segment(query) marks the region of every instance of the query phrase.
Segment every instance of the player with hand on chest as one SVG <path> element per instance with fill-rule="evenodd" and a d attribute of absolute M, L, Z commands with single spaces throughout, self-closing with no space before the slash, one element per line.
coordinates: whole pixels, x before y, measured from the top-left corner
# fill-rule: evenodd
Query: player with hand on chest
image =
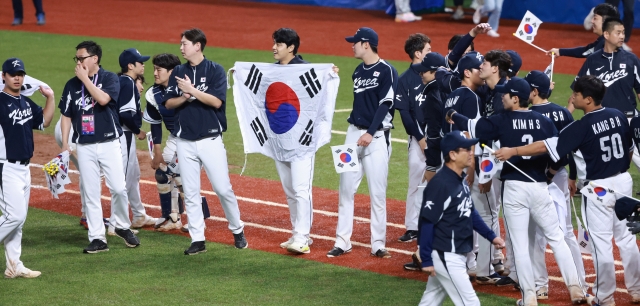
<path fill-rule="evenodd" d="M 345 144 L 358 144 L 357 153 L 362 166 L 359 172 L 345 172 L 340 174 L 338 221 L 336 233 L 336 242 L 332 250 L 327 253 L 328 258 L 340 256 L 351 251 L 352 247 L 350 239 L 353 231 L 354 213 L 354 197 L 364 174 L 366 174 L 371 200 L 371 256 L 382 258 L 391 258 L 390 253 L 385 249 L 386 237 L 386 199 L 388 164 L 391 152 L 390 137 L 393 115 L 393 102 L 398 80 L 397 70 L 377 55 L 378 37 L 376 32 L 370 28 L 363 27 L 359 29 L 354 36 L 347 37 L 346 41 L 353 44 L 354 56 L 363 61 L 355 70 L 352 76 L 354 84 L 354 96 L 353 107 L 348 119 L 349 125 L 346 137 Z"/>
<path fill-rule="evenodd" d="M 17 58 L 9 58 L 2 64 L 2 81 L 5 85 L 0 94 L 0 151 L 0 186 L 2 193 L 0 200 L 0 242 L 4 243 L 6 259 L 6 269 L 4 273 L 6 278 L 34 278 L 40 276 L 41 272 L 28 269 L 20 259 L 22 251 L 22 229 L 26 220 L 30 196 L 31 178 L 29 163 L 34 151 L 33 129 L 43 130 L 48 127 L 52 119 L 54 110 L 54 94 L 52 90 L 41 86 L 39 91 L 47 98 L 44 110 L 27 97 L 20 94 L 26 73 L 23 61 Z"/>
<path fill-rule="evenodd" d="M 139 77 L 144 75 L 144 64 L 149 58 L 149 56 L 143 56 L 133 47 L 122 52 L 119 57 L 119 63 L 122 70 L 119 78 L 120 88 L 118 100 L 118 111 L 120 122 L 123 132 L 120 138 L 120 143 L 123 160 L 123 166 L 125 173 L 126 188 L 129 202 L 133 216 L 131 228 L 140 228 L 144 226 L 153 226 L 157 220 L 147 215 L 141 200 L 140 191 L 140 168 L 137 156 L 136 143 L 136 138 L 139 140 L 146 140 L 146 135 L 145 131 L 141 130 L 142 120 L 142 115 L 140 103 L 140 93 L 136 85 L 136 81 Z M 110 225 L 109 234 L 112 233 L 113 228 Z"/>
<path fill-rule="evenodd" d="M 551 119 L 558 132 L 560 131 L 575 120 L 567 109 L 547 100 L 550 94 L 550 80 L 548 76 L 542 72 L 534 70 L 527 74 L 524 79 L 528 82 L 531 88 L 531 92 L 529 100 L 531 104 L 530 110 L 537 112 Z M 564 222 L 566 230 L 564 239 L 571 251 L 572 256 L 577 269 L 581 284 L 585 287 L 585 291 L 588 289 L 585 278 L 585 271 L 581 251 L 573 231 L 572 218 L 572 212 L 568 184 L 569 176 L 565 168 L 573 156 L 564 157 L 557 163 L 552 163 L 547 172 L 547 178 L 557 185 L 563 193 L 565 197 L 565 202 L 560 204 L 564 205 L 566 214 L 565 219 L 558 222 Z M 540 230 L 536 229 L 536 244 L 532 252 L 533 265 L 538 298 L 548 298 L 548 274 L 545 261 L 544 261 L 547 242 Z M 572 180 L 576 179 L 574 170 L 572 172 Z M 575 170 L 575 166 L 570 167 Z"/>
<path fill-rule="evenodd" d="M 467 139 L 462 132 L 454 131 L 444 136 L 441 142 L 441 147 L 444 158 L 445 164 L 425 189 L 420 216 L 419 245 L 423 271 L 430 275 L 427 284 L 419 305 L 442 305 L 446 293 L 451 299 L 455 305 L 481 305 L 467 274 L 466 260 L 467 254 L 473 250 L 473 234 L 474 230 L 499 249 L 504 248 L 504 241 L 493 232 L 483 221 L 476 210 L 470 196 L 470 189 L 466 182 L 464 170 L 471 166 L 474 156 L 472 147 L 478 143 L 478 139 Z"/>
<path fill-rule="evenodd" d="M 240 219 L 238 203 L 230 182 L 226 151 L 222 139 L 222 132 L 226 130 L 227 125 L 225 111 L 227 84 L 225 72 L 222 66 L 205 58 L 203 53 L 207 40 L 203 32 L 197 28 L 184 31 L 181 35 L 181 53 L 188 62 L 175 67 L 171 74 L 164 100 L 166 109 L 176 109 L 173 134 L 176 138 L 177 153 L 179 157 L 181 178 L 183 183 L 186 209 L 189 220 L 189 230 L 192 240 L 191 245 L 183 254 L 190 255 L 206 252 L 204 230 L 205 226 L 200 191 L 201 184 L 200 171 L 203 167 L 220 201 L 226 217 L 229 223 L 228 228 L 233 234 L 235 247 L 242 250 L 248 246 L 244 233 L 244 224 Z"/>
<path fill-rule="evenodd" d="M 131 224 L 128 211 L 128 201 L 120 144 L 118 140 L 122 133 L 117 114 L 117 102 L 120 87 L 118 77 L 113 73 L 102 69 L 99 64 L 102 56 L 102 48 L 93 41 L 85 41 L 76 46 L 75 67 L 75 77 L 69 80 L 66 84 L 58 106 L 62 113 L 61 125 L 63 150 L 69 150 L 69 136 L 76 143 L 78 163 L 82 172 L 80 178 L 85 189 L 85 201 L 90 245 L 82 252 L 92 254 L 109 250 L 106 239 L 102 215 L 100 173 L 103 172 L 113 200 L 111 209 L 113 218 L 110 222 L 115 228 L 115 234 L 124 240 L 127 246 L 133 248 L 140 245 L 140 241 L 130 229 Z M 69 135 L 71 125 L 73 125 L 73 135 Z"/>
<path fill-rule="evenodd" d="M 420 65 L 423 59 L 431 50 L 431 40 L 425 34 L 417 33 L 409 36 L 405 43 L 404 49 L 413 62 L 408 69 L 399 76 L 398 84 L 394 104 L 399 113 L 406 131 L 409 136 L 408 145 L 409 183 L 406 202 L 405 224 L 406 232 L 398 238 L 398 242 L 409 242 L 415 240 L 417 236 L 417 226 L 420 204 L 416 195 L 423 175 L 426 158 L 424 152 L 426 145 L 424 114 L 421 110 L 421 106 L 426 98 L 422 95 L 423 83 L 420 75 L 413 65 Z"/>
<path fill-rule="evenodd" d="M 576 108 L 584 111 L 585 115 L 579 120 L 575 121 L 563 129 L 558 136 L 524 146 L 510 147 L 505 146 L 496 152 L 496 157 L 503 161 L 514 156 L 532 156 L 547 153 L 555 163 L 568 153 L 573 153 L 578 171 L 578 178 L 593 181 L 597 185 L 615 189 L 616 193 L 630 195 L 633 183 L 630 175 L 627 171 L 630 163 L 630 153 L 633 149 L 632 134 L 624 114 L 617 109 L 601 107 L 606 88 L 603 81 L 594 76 L 588 75 L 575 80 L 573 98 Z M 624 269 L 625 283 L 634 303 L 640 302 L 640 255 L 635 237 L 626 229 L 626 220 L 620 221 L 615 215 L 614 209 L 616 196 L 608 197 L 606 202 L 597 202 L 583 196 L 582 201 L 582 216 L 589 235 L 592 255 L 596 269 L 596 282 L 592 290 L 598 305 L 615 305 L 613 295 L 616 289 L 615 278 L 614 259 L 612 251 L 612 237 L 616 240 Z M 569 181 L 572 196 L 576 189 L 575 181 Z"/>
<path fill-rule="evenodd" d="M 151 167 L 156 170 L 155 177 L 159 194 L 162 215 L 155 223 L 154 228 L 158 231 L 168 231 L 182 228 L 180 216 L 182 209 L 179 204 L 179 193 L 183 193 L 176 152 L 176 137 L 172 135 L 174 128 L 175 109 L 168 109 L 162 103 L 173 69 L 180 64 L 179 58 L 172 54 L 163 53 L 154 56 L 152 60 L 154 67 L 154 85 L 146 91 L 145 96 L 147 103 L 142 119 L 150 124 L 150 130 L 154 148 L 151 163 Z M 163 149 L 162 144 L 162 122 L 170 133 Z"/>

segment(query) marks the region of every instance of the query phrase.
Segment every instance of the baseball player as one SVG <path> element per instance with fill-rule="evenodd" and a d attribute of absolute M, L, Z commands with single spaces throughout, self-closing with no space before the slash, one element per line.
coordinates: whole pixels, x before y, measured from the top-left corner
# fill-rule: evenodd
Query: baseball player
<path fill-rule="evenodd" d="M 222 66 L 205 58 L 203 53 L 207 40 L 205 34 L 199 29 L 195 28 L 182 32 L 180 50 L 187 63 L 175 67 L 171 74 L 166 92 L 163 99 L 166 109 L 175 109 L 176 125 L 172 133 L 176 138 L 177 154 L 180 158 L 180 170 L 185 198 L 187 214 L 189 218 L 189 230 L 192 240 L 191 245 L 183 254 L 190 255 L 206 252 L 204 230 L 205 225 L 200 192 L 200 170 L 203 166 L 213 188 L 219 198 L 229 224 L 228 228 L 233 234 L 235 248 L 245 249 L 248 245 L 244 235 L 244 224 L 240 219 L 240 214 L 236 197 L 232 189 L 229 176 L 226 150 L 222 141 L 222 134 L 227 126 L 225 108 L 227 84 L 225 72 Z"/>
<path fill-rule="evenodd" d="M 69 150 L 69 136 L 76 143 L 78 163 L 83 174 L 80 178 L 85 189 L 85 201 L 90 245 L 82 252 L 91 254 L 110 250 L 107 244 L 102 216 L 100 170 L 104 173 L 107 185 L 114 200 L 111 208 L 114 217 L 111 223 L 115 228 L 115 234 L 124 240 L 128 247 L 137 247 L 140 243 L 139 239 L 130 229 L 127 192 L 126 193 L 124 170 L 122 166 L 122 156 L 118 139 L 122 133 L 116 112 L 120 86 L 116 75 L 103 69 L 99 65 L 102 54 L 101 46 L 92 41 L 85 41 L 77 45 L 74 59 L 76 63 L 75 72 L 76 76 L 67 82 L 58 106 L 62 113 L 61 125 L 63 150 Z M 74 133 L 69 134 L 72 125 Z"/>
<path fill-rule="evenodd" d="M 40 276 L 41 272 L 28 269 L 20 259 L 21 253 L 22 229 L 26 220 L 30 195 L 31 178 L 29 164 L 34 149 L 33 134 L 33 129 L 43 130 L 48 127 L 52 119 L 54 110 L 54 93 L 50 88 L 40 87 L 40 92 L 47 98 L 44 110 L 30 99 L 20 93 L 26 73 L 23 61 L 17 58 L 9 58 L 2 64 L 2 80 L 5 86 L 0 93 L 0 104 L 1 110 L 0 125 L 1 129 L 0 134 L 2 140 L 0 150 L 0 188 L 3 195 L 0 199 L 0 240 L 5 246 L 6 263 L 5 278 L 34 278 Z"/>
<path fill-rule="evenodd" d="M 558 136 L 524 146 L 511 147 L 507 144 L 495 154 L 501 161 L 516 156 L 530 156 L 548 153 L 554 163 L 573 151 L 577 169 L 581 169 L 577 178 L 592 181 L 599 185 L 615 188 L 616 193 L 630 195 L 632 190 L 632 180 L 628 170 L 630 162 L 630 153 L 633 149 L 632 135 L 625 115 L 616 109 L 601 106 L 605 94 L 605 84 L 595 76 L 586 75 L 578 78 L 574 83 L 573 99 L 576 108 L 584 111 L 585 115 L 579 120 L 573 122 L 560 132 Z M 592 290 L 598 305 L 615 305 L 613 294 L 616 288 L 614 262 L 611 238 L 615 238 L 622 259 L 626 287 L 634 303 L 640 303 L 640 253 L 634 236 L 628 231 L 624 221 L 617 220 L 614 215 L 615 198 L 603 203 L 593 201 L 583 196 L 582 203 L 582 214 L 590 239 L 590 244 L 596 270 L 596 282 Z M 576 190 L 575 181 L 569 180 L 569 188 L 573 196 Z"/>
<path fill-rule="evenodd" d="M 146 140 L 146 132 L 140 129 L 142 122 L 142 115 L 140 103 L 140 92 L 136 84 L 138 78 L 144 74 L 144 64 L 150 57 L 141 55 L 136 49 L 131 48 L 123 51 L 119 57 L 119 64 L 121 68 L 121 73 L 119 78 L 120 88 L 118 100 L 118 109 L 119 119 L 123 133 L 120 139 L 120 144 L 123 160 L 123 168 L 125 173 L 126 189 L 130 206 L 133 216 L 131 227 L 136 228 L 155 225 L 156 219 L 147 215 L 141 200 L 139 183 L 140 179 L 140 169 L 138 161 L 135 140 Z M 109 234 L 112 235 L 113 226 L 109 226 Z"/>
<path fill-rule="evenodd" d="M 473 165 L 474 154 L 473 147 L 478 143 L 478 139 L 467 139 L 460 131 L 454 131 L 444 136 L 441 142 L 445 165 L 433 178 L 424 191 L 424 197 L 421 210 L 419 240 L 423 271 L 429 274 L 427 285 L 419 305 L 442 305 L 445 295 L 449 296 L 455 305 L 480 305 L 480 302 L 468 278 L 466 271 L 466 254 L 473 250 L 473 229 L 499 249 L 504 247 L 504 241 L 493 232 L 482 220 L 475 208 L 470 195 L 470 189 L 465 178 L 464 170 Z"/>
<path fill-rule="evenodd" d="M 404 49 L 411 59 L 412 63 L 408 69 L 399 76 L 397 89 L 394 104 L 399 113 L 406 131 L 409 136 L 408 143 L 409 185 L 407 194 L 405 220 L 406 232 L 398 238 L 398 242 L 409 242 L 417 239 L 418 219 L 420 204 L 416 196 L 423 176 L 426 159 L 424 152 L 426 145 L 426 139 L 424 135 L 424 115 L 420 108 L 425 98 L 422 94 L 423 85 L 422 78 L 413 67 L 414 64 L 420 65 L 425 55 L 431 52 L 430 38 L 423 34 L 417 33 L 409 36 L 405 43 Z"/>
<path fill-rule="evenodd" d="M 539 226 L 550 244 L 573 303 L 581 303 L 586 302 L 585 292 L 579 282 L 577 270 L 571 258 L 563 255 L 570 252 L 558 223 L 557 213 L 547 188 L 545 170 L 550 160 L 546 157 L 526 157 L 510 159 L 510 164 L 505 164 L 501 174 L 501 180 L 503 180 L 502 201 L 505 218 L 505 225 L 512 241 L 515 265 L 518 272 L 514 280 L 519 281 L 523 298 L 518 301 L 518 305 L 537 305 L 534 277 L 529 250 L 529 241 L 533 242 L 535 235 L 535 225 Z M 557 135 L 556 129 L 550 119 L 539 113 L 527 110 L 531 86 L 521 78 L 514 77 L 504 85 L 494 87 L 499 92 L 504 93 L 503 98 L 504 113 L 476 120 L 469 120 L 465 115 L 457 114 L 454 110 L 447 112 L 447 118 L 451 118 L 461 130 L 469 131 L 470 136 L 483 139 L 498 140 L 502 146 L 511 146 L 523 143 L 529 143 Z"/>
<path fill-rule="evenodd" d="M 603 26 L 604 21 L 609 18 L 619 18 L 619 13 L 617 8 L 607 3 L 602 3 L 593 8 L 593 13 L 594 13 L 592 22 L 593 24 L 592 30 L 594 34 L 598 35 L 598 38 L 593 42 L 587 45 L 573 48 L 553 48 L 546 52 L 550 57 L 553 53 L 555 57 L 561 56 L 565 56 L 577 58 L 585 58 L 596 52 L 604 47 Z"/>
<path fill-rule="evenodd" d="M 153 57 L 152 62 L 154 66 L 154 85 L 146 91 L 145 96 L 147 103 L 142 119 L 150 124 L 150 129 L 154 147 L 151 167 L 156 170 L 155 176 L 159 195 L 162 214 L 154 226 L 157 231 L 166 231 L 182 228 L 180 216 L 179 194 L 182 188 L 176 157 L 176 137 L 172 135 L 175 127 L 175 110 L 166 108 L 162 103 L 173 69 L 180 64 L 179 58 L 172 54 L 162 53 Z M 162 145 L 162 122 L 170 133 L 163 150 Z"/>
<path fill-rule="evenodd" d="M 541 71 L 533 70 L 523 78 L 529 83 L 531 90 L 529 101 L 531 104 L 530 110 L 537 112 L 551 119 L 557 130 L 560 131 L 574 121 L 570 112 L 565 108 L 548 101 L 551 83 L 549 77 Z M 563 157 L 560 162 L 552 164 L 547 173 L 547 178 L 557 185 L 564 194 L 565 198 L 565 203 L 559 203 L 565 206 L 565 210 L 567 214 L 564 220 L 559 220 L 560 222 L 564 221 L 566 230 L 564 234 L 564 239 L 571 251 L 574 263 L 577 269 L 580 282 L 584 287 L 585 291 L 588 289 L 586 283 L 584 266 L 581 251 L 573 231 L 570 202 L 570 195 L 568 187 L 568 174 L 565 167 L 569 162 L 568 157 Z M 548 299 L 548 274 L 545 261 L 546 239 L 538 228 L 536 234 L 536 243 L 532 252 L 532 256 L 537 294 L 538 299 Z"/>
<path fill-rule="evenodd" d="M 394 93 L 397 87 L 398 77 L 396 69 L 378 56 L 377 52 L 378 36 L 374 30 L 363 26 L 353 36 L 345 37 L 346 41 L 353 44 L 354 56 L 363 61 L 355 70 L 352 76 L 354 84 L 354 99 L 352 111 L 348 119 L 349 124 L 345 144 L 358 144 L 357 152 L 361 163 L 361 170 L 357 172 L 345 172 L 340 175 L 338 222 L 336 233 L 337 238 L 334 247 L 327 253 L 327 257 L 335 257 L 340 256 L 351 251 L 352 247 L 350 239 L 353 231 L 354 197 L 363 176 L 366 172 L 371 201 L 371 256 L 382 258 L 390 258 L 391 254 L 385 249 L 386 235 L 386 194 L 389 157 L 391 153 L 390 136 L 390 130 L 392 126 Z"/>

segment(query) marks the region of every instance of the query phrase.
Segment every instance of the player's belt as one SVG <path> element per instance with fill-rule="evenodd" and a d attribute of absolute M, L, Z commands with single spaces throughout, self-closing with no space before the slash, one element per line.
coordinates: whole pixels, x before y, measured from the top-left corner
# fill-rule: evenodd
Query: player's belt
<path fill-rule="evenodd" d="M 359 130 L 367 130 L 370 128 L 368 127 L 360 126 L 358 125 L 353 125 Z M 377 131 L 382 131 L 385 129 L 377 129 Z"/>
<path fill-rule="evenodd" d="M 30 163 L 30 159 L 22 160 L 18 160 L 8 159 L 7 162 L 21 165 L 28 165 Z"/>

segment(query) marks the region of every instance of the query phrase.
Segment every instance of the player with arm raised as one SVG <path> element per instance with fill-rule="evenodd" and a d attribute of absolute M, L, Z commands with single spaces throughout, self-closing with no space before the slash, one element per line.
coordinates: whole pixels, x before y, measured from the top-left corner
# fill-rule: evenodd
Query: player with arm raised
<path fill-rule="evenodd" d="M 624 113 L 612 108 L 602 107 L 601 103 L 604 96 L 606 87 L 602 81 L 594 76 L 584 76 L 577 79 L 573 88 L 573 97 L 576 108 L 584 111 L 585 115 L 579 120 L 575 121 L 563 129 L 557 136 L 523 146 L 510 147 L 506 145 L 496 152 L 496 157 L 503 161 L 515 156 L 533 156 L 548 153 L 553 161 L 557 161 L 568 154 L 573 152 L 578 171 L 578 178 L 593 181 L 599 185 L 615 188 L 616 193 L 630 195 L 632 188 L 632 180 L 628 170 L 630 162 L 630 153 L 633 149 L 632 135 Z M 602 305 L 614 305 L 613 295 L 616 289 L 614 262 L 612 250 L 612 239 L 614 237 L 619 250 L 624 268 L 625 285 L 634 302 L 640 302 L 640 255 L 635 237 L 627 230 L 626 221 L 618 221 L 614 213 L 615 197 L 610 197 L 608 201 L 603 203 L 591 200 L 583 196 L 582 203 L 582 214 L 585 225 L 589 233 L 592 255 L 596 272 L 596 283 L 592 289 L 596 302 Z M 572 195 L 576 190 L 575 181 L 570 181 L 569 185 Z"/>

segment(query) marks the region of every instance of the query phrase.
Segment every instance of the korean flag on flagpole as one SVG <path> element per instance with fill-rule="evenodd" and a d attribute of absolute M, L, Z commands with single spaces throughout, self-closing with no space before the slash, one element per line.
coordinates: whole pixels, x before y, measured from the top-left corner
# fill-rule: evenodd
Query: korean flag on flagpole
<path fill-rule="evenodd" d="M 496 174 L 497 172 L 502 170 L 503 162 L 499 160 L 490 152 L 488 147 L 485 146 L 483 150 L 482 157 L 480 162 L 480 166 L 479 183 L 482 184 L 489 182 Z"/>
<path fill-rule="evenodd" d="M 534 41 L 534 39 L 537 34 L 538 29 L 543 22 L 533 14 L 529 11 L 527 11 L 522 20 L 516 32 L 514 35 L 524 41 L 530 44 Z"/>
<path fill-rule="evenodd" d="M 348 144 L 337 146 L 331 146 L 333 158 L 335 168 L 337 173 L 350 172 L 356 172 L 360 170 L 360 164 L 357 153 L 357 144 L 353 143 L 354 144 Z"/>

